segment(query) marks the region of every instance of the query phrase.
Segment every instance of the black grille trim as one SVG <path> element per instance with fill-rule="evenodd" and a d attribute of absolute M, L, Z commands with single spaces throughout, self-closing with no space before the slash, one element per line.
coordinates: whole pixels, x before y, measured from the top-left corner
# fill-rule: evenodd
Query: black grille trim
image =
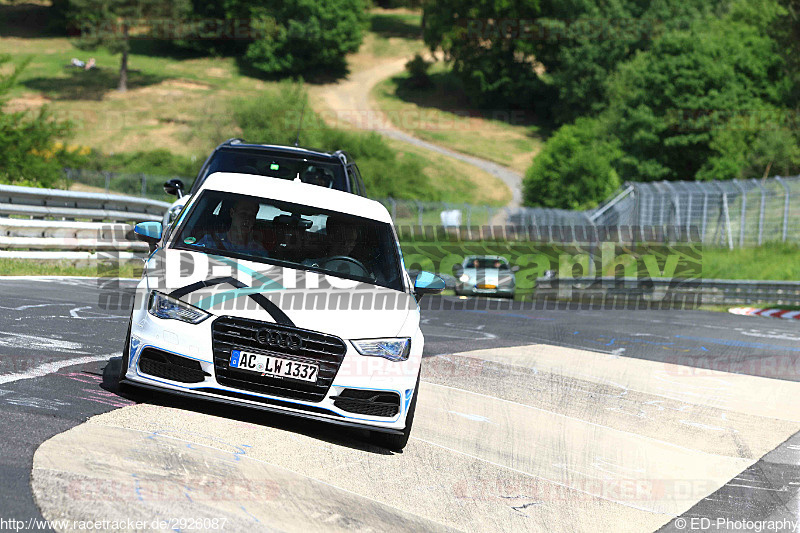
<path fill-rule="evenodd" d="M 216 319 L 212 325 L 214 365 L 217 382 L 231 388 L 275 396 L 314 402 L 324 399 L 342 363 L 347 347 L 343 340 L 335 336 L 274 323 L 264 322 L 236 317 L 224 316 Z M 239 349 L 259 354 L 270 355 L 299 362 L 315 364 L 320 367 L 316 383 L 260 375 L 260 374 L 228 367 L 232 349 Z M 257 339 L 257 331 L 267 328 L 285 334 L 297 335 L 303 340 L 300 348 L 261 344 Z"/>
<path fill-rule="evenodd" d="M 357 413 L 370 416 L 389 417 L 395 417 L 399 411 L 400 403 L 400 396 L 396 393 L 385 391 L 368 390 L 358 389 L 346 389 L 338 396 L 332 397 L 335 406 L 344 411 Z"/>
<path fill-rule="evenodd" d="M 204 387 L 205 388 L 197 388 L 192 390 L 214 394 L 237 399 L 252 401 L 269 405 L 284 407 L 316 413 L 336 416 L 341 417 L 342 415 L 326 409 L 314 406 L 309 406 L 281 400 L 266 398 L 220 389 Z"/>
<path fill-rule="evenodd" d="M 139 358 L 138 366 L 140 371 L 145 374 L 177 382 L 186 383 L 199 383 L 204 381 L 210 374 L 203 371 L 199 361 L 186 358 L 167 352 L 150 347 L 145 347 Z"/>

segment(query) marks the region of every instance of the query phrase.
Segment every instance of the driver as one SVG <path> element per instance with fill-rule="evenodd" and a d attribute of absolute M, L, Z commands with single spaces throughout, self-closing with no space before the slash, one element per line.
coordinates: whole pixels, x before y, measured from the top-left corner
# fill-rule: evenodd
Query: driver
<path fill-rule="evenodd" d="M 254 254 L 266 256 L 268 251 L 255 239 L 253 230 L 260 204 L 254 200 L 240 197 L 229 211 L 231 222 L 227 232 L 212 232 L 196 243 L 200 246 L 206 246 L 230 251 Z"/>
<path fill-rule="evenodd" d="M 302 181 L 306 183 L 329 188 L 331 187 L 332 181 L 322 168 L 310 167 L 304 174 Z"/>
<path fill-rule="evenodd" d="M 327 244 L 328 256 L 350 256 L 358 241 L 359 232 L 356 226 L 344 224 L 331 219 L 329 219 L 326 228 L 328 239 Z"/>
<path fill-rule="evenodd" d="M 314 259 L 308 259 L 302 262 L 305 265 L 358 276 L 369 275 L 369 271 L 352 254 L 359 241 L 359 230 L 357 226 L 328 217 L 326 224 L 326 237 L 324 245 L 325 256 Z"/>

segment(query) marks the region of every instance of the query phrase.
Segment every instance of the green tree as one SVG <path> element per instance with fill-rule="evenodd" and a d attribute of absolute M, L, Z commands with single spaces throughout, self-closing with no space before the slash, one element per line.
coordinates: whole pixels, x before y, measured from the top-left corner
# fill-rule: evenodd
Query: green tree
<path fill-rule="evenodd" d="M 693 179 L 712 156 L 720 154 L 719 147 L 731 144 L 731 140 L 719 141 L 717 151 L 711 145 L 720 130 L 735 127 L 728 122 L 740 115 L 759 115 L 780 107 L 787 87 L 783 60 L 777 50 L 777 43 L 751 18 L 749 23 L 737 20 L 733 10 L 732 15 L 720 20 L 698 19 L 689 29 L 667 32 L 654 42 L 651 49 L 620 65 L 609 84 L 607 118 L 610 130 L 619 138 L 624 155 L 616 166 L 623 180 Z"/>
<path fill-rule="evenodd" d="M 514 37 L 514 33 L 518 28 L 504 32 L 491 21 L 510 20 L 531 20 L 542 15 L 538 0 L 521 0 L 517 2 L 488 0 L 442 0 L 426 2 L 424 8 L 424 40 L 431 50 L 441 49 L 456 74 L 461 78 L 467 93 L 476 105 L 489 108 L 496 107 L 499 101 L 505 107 L 531 109 L 535 108 L 536 98 L 543 85 L 536 72 L 538 58 L 535 53 L 540 40 Z M 565 2 L 565 14 L 576 2 Z"/>
<path fill-rule="evenodd" d="M 606 134 L 604 125 L 597 119 L 580 118 L 573 124 L 562 126 L 548 141 L 527 172 L 523 184 L 524 204 L 530 206 L 572 209 L 584 209 L 593 207 L 613 193 L 620 185 L 620 180 L 614 166 L 621 153 L 616 139 Z"/>
<path fill-rule="evenodd" d="M 146 37 L 153 25 L 184 19 L 191 11 L 191 0 L 69 0 L 69 21 L 79 29 L 81 36 L 76 44 L 80 48 L 90 51 L 101 46 L 107 48 L 112 54 L 121 54 L 118 90 L 123 92 L 127 90 L 128 70 L 128 58 L 130 50 L 130 39 Z"/>
<path fill-rule="evenodd" d="M 440 48 L 464 83 L 467 91 L 477 106 L 495 106 L 501 101 L 505 105 L 533 110 L 542 118 L 549 118 L 557 124 L 567 123 L 582 115 L 601 110 L 605 105 L 605 82 L 619 63 L 648 48 L 662 32 L 686 26 L 697 16 L 718 10 L 723 0 L 604 0 L 522 0 L 517 2 L 486 0 L 446 0 L 425 3 L 425 41 L 433 49 Z"/>
<path fill-rule="evenodd" d="M 40 186 L 51 186 L 61 177 L 62 166 L 70 157 L 68 152 L 63 148 L 58 148 L 55 142 L 68 136 L 71 127 L 68 123 L 57 121 L 45 107 L 36 112 L 4 112 L 3 107 L 7 103 L 9 91 L 13 87 L 26 63 L 11 68 L 10 73 L 7 68 L 10 64 L 10 56 L 0 54 L 0 73 L 9 72 L 0 76 L 0 181 L 13 184 Z"/>
<path fill-rule="evenodd" d="M 367 23 L 367 3 L 363 0 L 261 0 L 248 5 L 254 29 L 261 36 L 248 46 L 244 59 L 252 67 L 270 76 L 292 76 L 301 75 L 313 79 L 346 72 L 345 54 L 357 51 L 360 46 Z"/>

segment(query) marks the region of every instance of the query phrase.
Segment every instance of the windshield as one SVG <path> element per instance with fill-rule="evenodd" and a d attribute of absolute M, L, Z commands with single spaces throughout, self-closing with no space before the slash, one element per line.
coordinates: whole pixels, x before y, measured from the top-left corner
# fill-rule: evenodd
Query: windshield
<path fill-rule="evenodd" d="M 509 268 L 508 264 L 502 260 L 492 258 L 472 257 L 465 260 L 465 268 L 488 269 L 493 269 L 508 270 Z"/>
<path fill-rule="evenodd" d="M 215 154 L 193 188 L 197 189 L 205 178 L 215 172 L 233 172 L 251 174 L 290 180 L 298 179 L 303 182 L 343 191 L 347 191 L 347 186 L 342 165 L 335 163 L 326 163 L 305 159 L 301 157 L 288 157 L 284 155 L 275 155 L 267 151 L 238 149 L 231 150 L 219 149 Z"/>
<path fill-rule="evenodd" d="M 206 191 L 201 194 L 174 242 L 174 248 L 205 251 L 213 254 L 315 271 L 386 287 L 403 291 L 402 276 L 395 237 L 390 224 L 303 205 L 242 195 L 212 191 Z"/>

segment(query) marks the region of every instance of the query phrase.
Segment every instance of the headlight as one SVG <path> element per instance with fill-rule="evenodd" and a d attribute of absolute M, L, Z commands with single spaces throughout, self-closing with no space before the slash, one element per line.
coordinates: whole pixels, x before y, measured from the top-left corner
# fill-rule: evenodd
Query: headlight
<path fill-rule="evenodd" d="M 383 357 L 392 361 L 404 361 L 408 359 L 410 352 L 410 338 L 386 338 L 384 339 L 352 340 L 352 344 L 361 355 L 370 356 Z"/>
<path fill-rule="evenodd" d="M 464 283 L 468 282 L 470 279 L 469 275 L 465 274 L 462 274 L 459 278 L 460 281 Z"/>
<path fill-rule="evenodd" d="M 164 319 L 173 319 L 195 324 L 199 323 L 211 316 L 210 314 L 198 308 L 156 291 L 152 291 L 149 306 L 149 313 L 154 316 Z"/>

